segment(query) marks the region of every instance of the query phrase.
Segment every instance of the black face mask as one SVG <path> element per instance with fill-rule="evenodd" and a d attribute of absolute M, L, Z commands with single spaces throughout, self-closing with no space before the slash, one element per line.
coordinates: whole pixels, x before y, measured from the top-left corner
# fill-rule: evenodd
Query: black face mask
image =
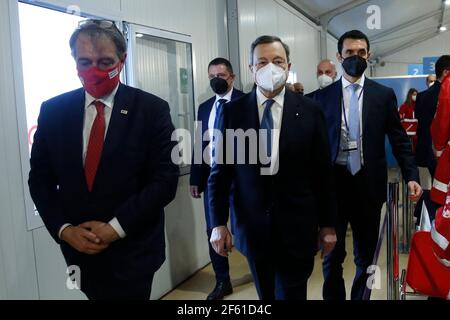
<path fill-rule="evenodd" d="M 367 63 L 366 59 L 363 58 L 358 55 L 354 55 L 352 56 L 347 58 L 343 60 L 342 65 L 343 68 L 348 75 L 354 77 L 359 77 L 363 74 L 367 67 Z"/>
<path fill-rule="evenodd" d="M 215 77 L 210 80 L 210 85 L 212 89 L 216 94 L 220 95 L 226 93 L 228 90 L 228 85 L 227 81 L 219 77 Z"/>

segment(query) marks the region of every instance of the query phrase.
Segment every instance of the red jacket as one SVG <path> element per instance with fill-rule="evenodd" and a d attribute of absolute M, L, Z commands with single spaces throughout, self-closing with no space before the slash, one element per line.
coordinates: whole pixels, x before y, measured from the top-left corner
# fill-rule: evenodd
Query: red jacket
<path fill-rule="evenodd" d="M 432 123 L 431 130 L 433 145 L 437 159 L 437 165 L 431 193 L 431 199 L 439 204 L 444 205 L 448 189 L 448 185 L 450 181 L 450 99 L 450 72 L 442 82 L 441 91 L 440 91 L 436 113 Z"/>
<path fill-rule="evenodd" d="M 414 119 L 415 117 L 414 113 L 415 109 L 415 102 L 413 102 L 410 104 L 409 104 L 406 102 L 402 104 L 399 110 L 400 118 L 403 119 Z"/>

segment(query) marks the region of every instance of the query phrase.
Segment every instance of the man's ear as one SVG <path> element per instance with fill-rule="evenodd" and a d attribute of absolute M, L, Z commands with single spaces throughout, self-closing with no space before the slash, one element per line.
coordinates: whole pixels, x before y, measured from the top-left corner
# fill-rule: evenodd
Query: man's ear
<path fill-rule="evenodd" d="M 339 63 L 342 63 L 343 59 L 340 53 L 338 51 L 336 54 L 336 57 Z"/>
<path fill-rule="evenodd" d="M 291 65 L 293 64 L 289 63 L 288 64 L 288 71 L 292 70 L 291 69 Z"/>
<path fill-rule="evenodd" d="M 367 56 L 367 60 L 369 60 L 371 56 L 371 52 L 368 52 Z"/>

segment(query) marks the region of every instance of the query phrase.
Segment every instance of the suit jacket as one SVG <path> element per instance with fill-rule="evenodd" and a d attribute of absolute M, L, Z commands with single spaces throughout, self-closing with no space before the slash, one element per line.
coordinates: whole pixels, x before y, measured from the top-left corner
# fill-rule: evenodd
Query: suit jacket
<path fill-rule="evenodd" d="M 416 160 L 418 165 L 424 167 L 430 167 L 434 168 L 436 166 L 436 162 L 432 147 L 432 140 L 430 131 L 432 122 L 435 115 L 441 86 L 441 82 L 436 81 L 434 85 L 425 91 L 418 94 L 416 102 L 415 116 L 418 120 L 417 135 Z"/>
<path fill-rule="evenodd" d="M 362 120 L 363 136 L 363 156 L 367 185 L 373 200 L 384 202 L 386 198 L 387 170 L 385 147 L 385 135 L 387 135 L 392 146 L 393 152 L 402 170 L 403 177 L 407 181 L 419 181 L 418 171 L 415 162 L 410 141 L 401 124 L 398 112 L 396 97 L 392 89 L 381 85 L 366 77 L 364 85 Z M 342 79 L 321 90 L 317 93 L 316 98 L 319 102 L 326 118 L 331 151 L 331 161 L 335 163 L 339 149 L 341 132 L 342 110 Z"/>
<path fill-rule="evenodd" d="M 29 176 L 29 185 L 32 198 L 47 228 L 54 239 L 60 244 L 67 263 L 81 266 L 84 273 L 107 270 L 111 270 L 116 277 L 134 279 L 145 276 L 157 270 L 165 259 L 164 224 L 164 207 L 174 199 L 176 191 L 179 172 L 178 166 L 171 161 L 171 153 L 176 144 L 170 140 L 174 129 L 167 102 L 146 92 L 120 84 L 116 96 L 100 162 L 92 191 L 88 191 L 84 173 L 82 157 L 82 144 L 85 97 L 85 91 L 81 89 L 63 94 L 43 103 L 40 114 L 31 154 L 31 170 Z M 91 256 L 80 253 L 58 238 L 58 231 L 64 223 L 75 225 L 92 220 L 107 222 L 116 217 L 126 233 L 126 237 L 113 243 L 104 251 L 98 255 Z"/>
<path fill-rule="evenodd" d="M 286 258 L 290 256 L 311 257 L 317 252 L 317 235 L 318 227 L 334 226 L 336 210 L 331 175 L 331 166 L 325 122 L 322 112 L 315 102 L 298 94 L 286 90 L 280 136 L 278 172 L 272 176 L 261 176 L 261 163 L 251 164 L 248 160 L 250 156 L 250 141 L 245 142 L 245 164 L 237 164 L 237 145 L 235 146 L 234 163 L 214 164 L 208 182 L 210 202 L 210 214 L 213 227 L 226 225 L 228 214 L 228 197 L 231 183 L 234 188 L 235 230 L 235 246 L 248 257 L 255 257 L 267 254 L 267 250 L 275 244 L 276 250 L 284 250 Z M 255 90 L 239 99 L 227 104 L 224 110 L 222 130 L 229 129 L 256 130 L 260 129 L 256 92 Z M 228 149 L 233 143 L 225 137 L 224 142 Z M 226 147 L 224 149 L 224 160 L 227 156 Z"/>
<path fill-rule="evenodd" d="M 211 111 L 216 99 L 216 95 L 201 104 L 199 106 L 197 119 L 198 125 L 197 129 L 200 129 L 200 123 L 201 125 L 201 137 L 200 132 L 195 136 L 201 138 L 200 141 L 196 140 L 195 143 L 201 143 L 202 145 L 201 149 L 202 154 L 210 142 L 211 141 L 203 140 L 204 133 L 209 129 L 208 124 Z M 211 168 L 209 164 L 205 163 L 202 155 L 202 163 L 200 164 L 195 164 L 194 158 L 196 157 L 193 153 L 191 169 L 190 181 L 190 185 L 197 186 L 199 187 L 199 192 L 203 192 L 206 187 Z M 244 95 L 242 91 L 234 88 L 232 94 L 231 101 L 232 101 Z M 194 153 L 197 149 L 201 150 L 199 148 L 194 147 Z"/>
<path fill-rule="evenodd" d="M 316 90 L 305 95 L 305 96 L 314 100 L 316 100 L 316 96 L 318 93 L 319 92 L 322 90 L 320 88 Z"/>

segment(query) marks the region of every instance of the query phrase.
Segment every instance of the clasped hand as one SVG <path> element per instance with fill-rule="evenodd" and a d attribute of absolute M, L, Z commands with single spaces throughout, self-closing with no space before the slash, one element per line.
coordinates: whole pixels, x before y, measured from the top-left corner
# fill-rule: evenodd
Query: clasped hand
<path fill-rule="evenodd" d="M 80 226 L 70 226 L 64 229 L 61 235 L 61 239 L 78 251 L 85 254 L 94 255 L 98 254 L 105 250 L 113 242 L 119 239 L 119 236 L 109 223 L 107 223 L 96 221 L 90 221 L 79 225 Z"/>

